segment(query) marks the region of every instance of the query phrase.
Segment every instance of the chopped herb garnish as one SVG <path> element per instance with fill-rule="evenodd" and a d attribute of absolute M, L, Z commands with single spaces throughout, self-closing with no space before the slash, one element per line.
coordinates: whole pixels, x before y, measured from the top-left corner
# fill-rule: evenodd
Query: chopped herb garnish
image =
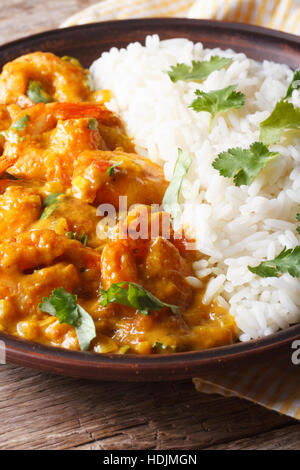
<path fill-rule="evenodd" d="M 98 129 L 98 122 L 96 118 L 90 118 L 88 125 L 88 129 L 94 131 Z"/>
<path fill-rule="evenodd" d="M 21 131 L 25 129 L 27 125 L 27 123 L 30 119 L 28 115 L 24 113 L 24 115 L 12 124 L 8 130 L 1 131 L 0 134 L 1 135 L 8 141 L 12 143 L 17 143 L 21 141 L 23 141 L 23 137 L 19 135 L 18 131 Z"/>
<path fill-rule="evenodd" d="M 216 56 L 212 56 L 209 61 L 192 61 L 192 66 L 182 63 L 178 63 L 174 66 L 171 66 L 171 70 L 167 72 L 172 81 L 176 82 L 180 80 L 187 81 L 199 81 L 203 80 L 209 76 L 213 71 L 218 70 L 230 64 L 232 60 L 228 58 Z"/>
<path fill-rule="evenodd" d="M 156 349 L 159 348 L 163 350 L 167 349 L 168 346 L 163 343 L 162 343 L 158 341 L 157 341 L 152 345 L 152 349 Z"/>
<path fill-rule="evenodd" d="M 77 296 L 69 293 L 64 288 L 60 287 L 61 288 L 54 289 L 48 298 L 44 297 L 39 305 L 40 310 L 54 316 L 56 316 L 60 323 L 65 323 L 70 325 L 75 328 L 76 333 L 81 350 L 88 350 L 91 342 L 96 336 L 96 331 L 94 322 L 91 316 L 81 306 L 77 304 Z"/>
<path fill-rule="evenodd" d="M 244 104 L 245 100 L 245 96 L 243 93 L 234 91 L 238 85 L 233 85 L 227 87 L 223 89 L 216 90 L 209 92 L 203 92 L 198 89 L 194 92 L 197 97 L 190 106 L 195 112 L 205 111 L 211 114 L 211 117 L 209 126 L 209 130 L 211 130 L 213 118 L 220 112 L 224 112 L 233 109 L 237 109 L 241 108 Z"/>
<path fill-rule="evenodd" d="M 48 196 L 47 196 L 43 202 L 43 207 L 44 209 L 40 217 L 40 221 L 41 220 L 48 218 L 57 208 L 59 204 L 60 200 L 60 196 L 64 195 L 62 194 L 64 193 L 53 193 Z"/>
<path fill-rule="evenodd" d="M 92 92 L 94 91 L 94 85 L 93 81 L 89 72 L 87 70 L 86 74 L 87 72 L 87 76 L 86 79 L 89 90 Z"/>
<path fill-rule="evenodd" d="M 66 233 L 66 236 L 70 239 L 76 240 L 81 242 L 85 247 L 87 243 L 87 239 L 88 237 L 84 232 L 82 235 L 78 235 L 77 232 L 74 232 L 70 231 Z"/>
<path fill-rule="evenodd" d="M 247 149 L 243 149 L 238 147 L 229 149 L 226 151 L 219 154 L 216 160 L 212 163 L 213 167 L 219 171 L 222 176 L 229 177 L 233 177 L 235 186 L 249 185 L 259 173 L 267 164 L 270 161 L 280 156 L 280 154 L 276 152 L 270 152 L 266 146 L 261 142 L 255 142 Z"/>
<path fill-rule="evenodd" d="M 52 205 L 54 206 L 47 206 L 43 211 L 40 217 L 40 220 L 43 220 L 48 218 L 53 214 L 57 207 L 57 205 Z"/>
<path fill-rule="evenodd" d="M 300 69 L 299 69 L 294 72 L 293 78 L 287 90 L 287 92 L 284 98 L 283 98 L 284 100 L 289 98 L 291 97 L 294 90 L 296 89 L 300 89 Z"/>
<path fill-rule="evenodd" d="M 121 166 L 123 162 L 118 162 L 120 163 L 116 163 L 107 168 L 106 173 L 110 176 L 114 176 L 115 174 L 115 173 L 114 169 L 119 166 Z"/>
<path fill-rule="evenodd" d="M 277 277 L 281 274 L 285 273 L 289 273 L 293 277 L 300 277 L 300 246 L 297 246 L 293 249 L 288 249 L 284 247 L 280 254 L 272 260 L 265 261 L 261 263 L 255 267 L 248 266 L 248 268 L 252 273 L 256 274 L 261 277 Z"/>
<path fill-rule="evenodd" d="M 280 100 L 276 105 L 270 116 L 267 119 L 260 123 L 261 130 L 260 133 L 260 140 L 266 144 L 273 144 L 280 141 L 281 136 L 283 131 L 287 129 L 300 129 L 300 108 L 294 106 L 293 104 L 283 100 Z"/>
<path fill-rule="evenodd" d="M 120 282 L 112 284 L 107 290 L 101 289 L 100 305 L 105 307 L 112 303 L 114 303 L 135 308 L 140 311 L 141 314 L 145 315 L 149 315 L 151 311 L 160 310 L 164 307 L 170 308 L 170 309 L 174 314 L 178 312 L 179 308 L 178 306 L 165 303 L 160 300 L 151 293 L 142 287 L 142 286 L 132 282 Z"/>
<path fill-rule="evenodd" d="M 59 196 L 60 196 L 64 193 L 53 193 L 49 195 L 44 199 L 43 206 L 46 207 L 50 206 L 58 201 Z"/>
<path fill-rule="evenodd" d="M 172 352 L 176 351 L 176 345 L 167 345 L 161 342 L 157 341 L 154 344 L 153 342 L 152 349 L 155 351 L 160 351 L 160 350 L 164 351 L 168 349 L 172 351 Z"/>
<path fill-rule="evenodd" d="M 125 354 L 130 351 L 131 347 L 130 349 L 130 346 L 126 345 L 124 345 L 120 347 L 118 353 L 119 354 Z"/>
<path fill-rule="evenodd" d="M 172 178 L 163 198 L 162 204 L 165 210 L 167 210 L 171 214 L 173 218 L 177 215 L 178 211 L 179 194 L 184 176 L 188 173 L 190 167 L 192 162 L 191 156 L 186 152 L 179 148 L 178 151 L 178 156 L 176 161 Z"/>
<path fill-rule="evenodd" d="M 23 116 L 16 121 L 11 125 L 10 129 L 12 129 L 20 131 L 25 129 L 30 118 L 28 114 L 24 114 Z"/>
<path fill-rule="evenodd" d="M 73 57 L 65 55 L 65 56 L 60 57 L 62 58 L 60 59 L 64 61 L 70 62 L 75 65 L 81 68 L 82 68 L 82 66 L 79 60 Z"/>
<path fill-rule="evenodd" d="M 49 94 L 44 90 L 39 82 L 33 80 L 29 80 L 28 86 L 26 94 L 30 100 L 37 104 L 40 103 L 48 103 L 52 101 L 52 100 Z"/>

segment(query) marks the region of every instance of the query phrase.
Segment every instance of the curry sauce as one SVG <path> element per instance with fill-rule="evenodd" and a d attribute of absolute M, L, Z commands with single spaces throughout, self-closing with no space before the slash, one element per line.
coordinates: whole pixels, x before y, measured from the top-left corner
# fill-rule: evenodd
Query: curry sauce
<path fill-rule="evenodd" d="M 194 276 L 192 265 L 202 254 L 187 249 L 188 237 L 183 233 L 181 239 L 176 236 L 169 215 L 160 207 L 169 182 L 165 180 L 162 168 L 146 158 L 135 153 L 133 141 L 127 136 L 120 118 L 105 107 L 104 100 L 110 98 L 110 92 L 97 93 L 90 91 L 88 72 L 74 59 L 57 57 L 49 53 L 36 52 L 19 58 L 5 66 L 0 77 L 0 144 L 2 151 L 0 161 L 0 330 L 33 341 L 74 350 L 82 349 L 80 338 L 85 335 L 84 328 L 94 331 L 85 349 L 98 353 L 126 353 L 149 354 L 203 349 L 231 343 L 236 340 L 236 324 L 228 311 L 215 303 L 204 305 L 203 300 L 207 279 L 201 287 L 193 287 L 189 279 Z M 109 204 L 114 210 L 115 220 L 107 222 L 104 209 Z M 129 211 L 121 212 L 120 197 L 125 198 Z M 140 237 L 142 225 L 146 231 Z M 129 298 L 130 288 L 135 297 Z"/>

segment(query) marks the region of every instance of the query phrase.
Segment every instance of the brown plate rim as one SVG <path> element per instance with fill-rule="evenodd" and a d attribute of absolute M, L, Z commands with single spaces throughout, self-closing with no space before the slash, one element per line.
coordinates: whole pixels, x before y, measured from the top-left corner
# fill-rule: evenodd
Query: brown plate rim
<path fill-rule="evenodd" d="M 223 367 L 254 356 L 260 358 L 274 349 L 291 347 L 292 342 L 300 336 L 300 323 L 263 338 L 205 350 L 180 353 L 153 355 L 149 356 L 98 354 L 85 352 L 73 351 L 31 342 L 0 332 L 0 340 L 5 341 L 7 360 L 26 366 L 43 369 L 47 371 L 86 378 L 118 380 L 159 380 L 180 379 L 193 376 L 198 371 L 210 370 L 217 366 Z M 148 18 L 94 23 L 47 31 L 13 41 L 0 46 L 0 56 L 5 56 L 5 51 L 11 47 L 29 44 L 33 41 L 38 44 L 39 40 L 48 39 L 50 44 L 52 39 L 60 40 L 76 31 L 87 31 L 102 29 L 116 29 L 121 30 L 125 28 L 139 29 L 172 28 L 179 26 L 188 26 L 210 28 L 214 28 L 217 34 L 232 32 L 263 37 L 273 40 L 277 40 L 296 45 L 300 45 L 300 37 L 290 34 L 257 26 L 238 23 L 225 22 L 210 20 L 198 20 L 182 18 Z"/>
<path fill-rule="evenodd" d="M 150 18 L 132 19 L 107 21 L 103 22 L 96 22 L 73 26 L 47 30 L 31 35 L 19 38 L 5 43 L 0 46 L 0 54 L 9 47 L 24 44 L 28 41 L 36 40 L 54 36 L 57 37 L 64 36 L 70 32 L 94 29 L 104 25 L 108 29 L 117 26 L 121 28 L 130 24 L 133 30 L 135 27 L 160 26 L 164 25 L 169 26 L 179 26 L 184 25 L 199 26 L 215 28 L 219 30 L 247 33 L 253 33 L 257 35 L 265 36 L 272 39 L 277 39 L 298 44 L 300 45 L 300 36 L 270 28 L 250 24 L 217 20 L 201 19 L 158 17 L 151 17 Z"/>

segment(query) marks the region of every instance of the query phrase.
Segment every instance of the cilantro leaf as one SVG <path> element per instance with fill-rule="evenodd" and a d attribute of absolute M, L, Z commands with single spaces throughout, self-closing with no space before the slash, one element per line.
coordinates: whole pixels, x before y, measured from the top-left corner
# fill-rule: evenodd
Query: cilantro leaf
<path fill-rule="evenodd" d="M 178 312 L 179 308 L 178 306 L 165 303 L 160 300 L 155 296 L 140 285 L 132 282 L 120 282 L 112 284 L 107 290 L 101 289 L 100 305 L 105 307 L 111 303 L 115 303 L 126 306 L 133 307 L 139 310 L 142 315 L 149 315 L 154 310 L 161 310 L 161 308 L 165 307 L 169 308 L 174 314 Z"/>
<path fill-rule="evenodd" d="M 45 199 L 43 203 L 43 207 L 47 207 L 59 201 L 58 200 L 59 196 L 60 196 L 64 193 L 53 193 L 49 195 L 45 198 Z"/>
<path fill-rule="evenodd" d="M 94 131 L 98 129 L 98 122 L 96 118 L 90 118 L 88 125 L 88 129 Z"/>
<path fill-rule="evenodd" d="M 76 240 L 81 242 L 85 247 L 87 243 L 87 240 L 88 236 L 84 233 L 80 236 L 75 232 L 70 231 L 65 234 L 69 239 L 71 239 Z"/>
<path fill-rule="evenodd" d="M 32 101 L 37 104 L 40 103 L 48 103 L 52 101 L 52 100 L 49 94 L 44 90 L 39 82 L 33 80 L 29 80 L 29 81 L 26 94 L 28 98 Z"/>
<path fill-rule="evenodd" d="M 276 152 L 270 152 L 266 146 L 261 142 L 254 142 L 249 149 L 243 149 L 238 147 L 229 149 L 226 151 L 219 154 L 212 164 L 213 167 L 219 171 L 222 176 L 234 178 L 234 183 L 236 186 L 249 185 L 263 168 L 267 165 L 268 162 L 280 156 L 280 154 Z"/>
<path fill-rule="evenodd" d="M 267 119 L 260 123 L 261 130 L 260 133 L 260 139 L 263 143 L 268 144 L 273 144 L 279 141 L 281 137 L 282 132 L 286 129 L 300 129 L 300 108 L 296 107 L 291 103 L 287 102 L 281 99 L 276 105 L 270 116 Z"/>
<path fill-rule="evenodd" d="M 44 297 L 38 306 L 40 310 L 54 316 L 56 316 L 60 323 L 67 323 L 75 328 L 76 333 L 81 350 L 88 350 L 91 342 L 96 336 L 96 331 L 94 322 L 92 318 L 81 306 L 77 304 L 77 296 L 69 293 L 64 288 L 60 287 L 61 288 L 54 289 L 48 298 Z"/>
<path fill-rule="evenodd" d="M 300 69 L 299 69 L 294 72 L 294 74 L 293 78 L 291 82 L 292 83 L 290 83 L 285 96 L 283 99 L 285 100 L 291 97 L 294 90 L 295 89 L 300 89 Z"/>
<path fill-rule="evenodd" d="M 79 315 L 79 319 L 75 327 L 76 333 L 81 350 L 88 350 L 90 346 L 91 341 L 96 337 L 96 330 L 93 318 L 91 316 L 88 312 L 79 305 L 77 305 Z"/>
<path fill-rule="evenodd" d="M 234 108 L 237 109 L 241 108 L 244 104 L 245 100 L 245 96 L 243 93 L 234 91 L 238 85 L 232 85 L 225 88 L 211 91 L 206 93 L 201 91 L 198 89 L 194 92 L 197 97 L 190 106 L 195 112 L 205 111 L 211 114 L 211 118 L 209 127 L 210 131 L 211 129 L 212 122 L 217 113 L 227 111 Z"/>
<path fill-rule="evenodd" d="M 173 217 L 177 216 L 178 210 L 178 203 L 179 195 L 182 183 L 184 177 L 188 172 L 192 162 L 191 156 L 186 152 L 179 148 L 178 151 L 178 156 L 176 161 L 172 178 L 168 187 L 164 195 L 162 203 L 163 207 L 170 212 Z"/>
<path fill-rule="evenodd" d="M 171 66 L 171 70 L 167 71 L 168 74 L 172 82 L 176 82 L 180 80 L 187 81 L 199 81 L 203 80 L 209 76 L 213 71 L 218 70 L 230 64 L 232 60 L 228 58 L 216 56 L 212 56 L 209 61 L 192 61 L 192 66 L 182 63 L 178 63 L 174 66 Z"/>
<path fill-rule="evenodd" d="M 287 249 L 284 247 L 280 254 L 272 260 L 269 260 L 261 263 L 256 267 L 252 267 L 248 266 L 248 269 L 255 274 L 261 277 L 278 277 L 279 274 L 288 273 L 293 277 L 300 277 L 300 247 L 299 245 L 292 249 Z"/>
<path fill-rule="evenodd" d="M 43 202 L 43 207 L 44 209 L 40 217 L 40 221 L 41 220 L 48 218 L 57 208 L 59 204 L 60 200 L 59 200 L 63 193 L 53 193 L 48 196 L 47 196 Z"/>
<path fill-rule="evenodd" d="M 106 173 L 110 176 L 114 176 L 115 174 L 115 173 L 114 169 L 119 166 L 121 166 L 123 162 L 118 162 L 120 163 L 116 163 L 107 168 Z"/>
<path fill-rule="evenodd" d="M 53 290 L 49 298 L 45 297 L 39 305 L 39 308 L 43 311 L 57 317 L 60 323 L 67 323 L 73 326 L 76 322 L 78 318 L 76 296 L 71 294 L 61 287 Z"/>

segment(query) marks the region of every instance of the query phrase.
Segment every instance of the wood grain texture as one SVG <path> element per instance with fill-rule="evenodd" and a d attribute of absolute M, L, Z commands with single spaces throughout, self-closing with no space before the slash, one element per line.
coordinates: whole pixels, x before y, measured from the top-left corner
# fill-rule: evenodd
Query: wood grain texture
<path fill-rule="evenodd" d="M 52 376 L 11 366 L 0 366 L 0 399 L 1 421 L 0 449 L 127 449 L 198 449 L 216 446 L 226 449 L 232 442 L 247 438 L 247 446 L 251 441 L 252 435 L 262 446 L 264 433 L 279 429 L 287 435 L 290 427 L 300 430 L 300 426 L 293 420 L 239 399 L 226 399 L 217 395 L 198 394 L 190 381 L 160 384 L 122 384 L 106 382 L 98 383 Z M 266 446 L 272 443 L 267 433 Z M 299 446 L 299 440 L 295 434 L 295 445 Z M 288 445 L 293 448 L 292 438 Z"/>
<path fill-rule="evenodd" d="M 0 366 L 0 412 L 1 416 L 0 449 L 145 449 L 300 449 L 300 425 L 293 420 L 239 399 L 228 399 L 215 395 L 208 395 L 197 393 L 190 381 L 160 384 L 120 384 L 107 382 L 97 383 L 52 376 L 13 366 Z M 1 0 L 0 11 L 0 42 L 4 43 L 17 38 L 55 27 L 67 17 L 82 8 L 89 6 L 95 0 Z"/>
<path fill-rule="evenodd" d="M 89 6 L 95 2 L 95 0 L 1 0 L 0 5 L 0 44 L 28 35 L 55 28 L 68 17 L 80 10 Z"/>
<path fill-rule="evenodd" d="M 300 448 L 300 441 L 299 424 L 282 427 L 283 428 L 264 433 L 260 435 L 249 438 L 242 439 L 235 441 L 227 443 L 226 448 L 228 450 L 279 450 L 283 449 L 288 450 L 295 450 Z M 223 445 L 216 445 L 208 448 L 210 450 L 218 450 L 223 449 Z"/>

